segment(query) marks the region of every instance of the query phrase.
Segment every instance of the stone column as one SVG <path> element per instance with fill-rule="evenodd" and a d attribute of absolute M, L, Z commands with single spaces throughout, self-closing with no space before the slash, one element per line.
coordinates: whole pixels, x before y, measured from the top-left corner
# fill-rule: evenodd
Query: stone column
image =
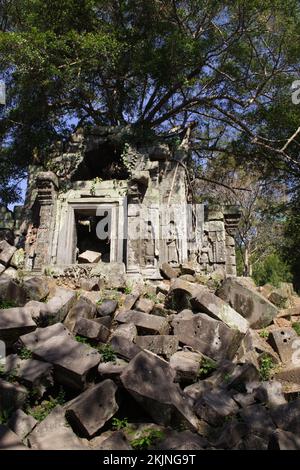
<path fill-rule="evenodd" d="M 237 229 L 241 216 L 241 209 L 237 206 L 224 206 L 223 210 L 226 234 L 226 274 L 230 275 L 235 276 L 237 275 L 236 268 L 236 260 L 235 241 L 235 237 Z"/>
<path fill-rule="evenodd" d="M 27 263 L 26 262 L 28 268 L 40 270 L 45 265 L 49 264 L 51 257 L 52 237 L 55 220 L 55 205 L 57 197 L 58 181 L 54 173 L 50 172 L 39 172 L 36 177 L 36 186 L 37 190 L 36 201 L 39 213 L 37 227 L 32 229 L 31 238 L 28 242 L 26 247 Z"/>

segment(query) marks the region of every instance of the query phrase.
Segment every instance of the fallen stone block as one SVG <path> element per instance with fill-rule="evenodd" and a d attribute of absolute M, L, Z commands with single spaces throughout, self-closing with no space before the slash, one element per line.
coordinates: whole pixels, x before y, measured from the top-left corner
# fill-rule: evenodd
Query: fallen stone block
<path fill-rule="evenodd" d="M 22 442 L 30 432 L 31 432 L 38 422 L 33 416 L 25 414 L 23 410 L 17 409 L 11 416 L 7 424 L 7 425 L 18 437 Z"/>
<path fill-rule="evenodd" d="M 153 310 L 154 304 L 155 303 L 151 300 L 144 297 L 142 297 L 138 299 L 134 306 L 134 310 L 140 311 L 142 312 L 149 313 Z"/>
<path fill-rule="evenodd" d="M 28 450 L 28 449 L 22 442 L 18 435 L 11 431 L 8 427 L 1 424 L 0 425 L 0 450 L 7 450 L 11 451 L 14 450 Z"/>
<path fill-rule="evenodd" d="M 66 416 L 69 422 L 75 427 L 76 427 L 88 437 L 91 437 L 101 429 L 104 425 L 118 410 L 118 405 L 115 398 L 117 387 L 112 380 L 108 379 L 94 386 L 93 386 L 74 399 L 68 407 L 67 406 Z"/>
<path fill-rule="evenodd" d="M 182 274 L 184 275 L 180 275 L 179 278 L 181 280 L 193 283 L 197 282 L 196 281 L 196 280 L 194 276 L 190 274 Z"/>
<path fill-rule="evenodd" d="M 92 301 L 85 297 L 80 297 L 73 305 L 67 314 L 64 320 L 64 325 L 71 331 L 73 331 L 76 323 L 78 319 L 83 318 L 90 319 L 94 319 L 97 311 L 96 307 Z"/>
<path fill-rule="evenodd" d="M 239 279 L 233 278 L 227 278 L 217 292 L 218 296 L 228 303 L 247 320 L 251 328 L 257 329 L 266 327 L 271 324 L 272 321 L 276 316 L 279 310 L 263 296 L 256 291 L 241 283 Z"/>
<path fill-rule="evenodd" d="M 199 309 L 204 312 L 219 320 L 224 322 L 229 328 L 235 329 L 245 334 L 249 328 L 249 325 L 247 320 L 235 310 L 231 307 L 223 300 L 212 293 L 204 286 L 198 286 L 197 292 L 193 298 L 192 296 L 191 303 L 195 309 Z"/>
<path fill-rule="evenodd" d="M 42 422 L 40 422 L 28 436 L 28 442 L 31 449 L 36 450 L 89 450 L 76 435 L 68 424 L 65 417 L 65 411 L 61 406 L 57 406 L 53 410 Z"/>
<path fill-rule="evenodd" d="M 6 240 L 2 240 L 1 242 L 0 240 L 0 261 L 4 266 L 8 266 L 11 259 L 15 252 L 16 252 L 17 248 L 9 244 Z"/>
<path fill-rule="evenodd" d="M 100 376 L 101 376 L 103 380 L 109 378 L 113 379 L 117 379 L 122 373 L 128 365 L 128 364 L 129 363 L 122 359 L 118 358 L 115 361 L 111 362 L 101 362 L 98 367 L 98 372 Z"/>
<path fill-rule="evenodd" d="M 239 407 L 229 394 L 223 389 L 215 389 L 203 395 L 200 399 L 195 402 L 194 408 L 197 416 L 210 424 L 214 426 L 219 426 L 223 424 L 225 418 L 235 415 L 239 411 Z"/>
<path fill-rule="evenodd" d="M 4 272 L 6 268 L 3 264 L 0 263 L 0 276 L 3 272 L 4 274 Z"/>
<path fill-rule="evenodd" d="M 121 381 L 124 387 L 134 398 L 152 417 L 155 423 L 162 425 L 168 425 L 174 421 L 182 423 L 195 430 L 199 430 L 201 426 L 193 411 L 189 400 L 181 391 L 178 385 L 173 383 L 174 379 L 174 373 L 166 361 L 149 352 L 143 351 L 134 357 L 121 376 Z"/>
<path fill-rule="evenodd" d="M 26 388 L 16 383 L 13 383 L 0 379 L 0 410 L 14 410 L 22 407 L 27 399 L 28 392 Z"/>
<path fill-rule="evenodd" d="M 178 337 L 180 343 L 187 345 L 207 356 L 216 360 L 233 357 L 237 349 L 241 339 L 241 334 L 236 330 L 230 328 L 220 321 L 214 319 L 205 314 L 195 314 L 192 318 L 185 320 L 178 320 L 174 319 L 172 323 L 174 330 L 174 335 Z"/>
<path fill-rule="evenodd" d="M 100 445 L 95 448 L 98 450 L 114 451 L 118 450 L 121 451 L 125 451 L 132 450 L 132 447 L 130 446 L 125 434 L 121 431 L 114 431 L 111 436 L 104 440 Z"/>
<path fill-rule="evenodd" d="M 80 288 L 86 291 L 90 291 L 88 292 L 95 291 L 99 291 L 99 279 L 96 277 L 92 277 L 94 278 L 84 279 L 80 279 Z"/>
<path fill-rule="evenodd" d="M 39 323 L 40 324 L 41 324 L 43 320 L 41 316 L 41 311 L 44 307 L 44 306 L 43 302 L 41 302 L 32 300 L 28 302 L 27 302 L 24 307 L 29 311 L 31 316 L 34 321 Z"/>
<path fill-rule="evenodd" d="M 239 362 L 245 362 L 244 358 L 245 360 L 249 354 L 254 352 L 256 356 L 264 353 L 271 357 L 274 363 L 278 364 L 280 362 L 278 354 L 274 351 L 272 347 L 266 342 L 266 340 L 260 337 L 257 331 L 249 329 L 243 339 L 237 352 L 236 357 Z"/>
<path fill-rule="evenodd" d="M 39 301 L 44 300 L 48 296 L 50 291 L 49 284 L 48 280 L 45 278 L 40 276 L 38 277 L 33 277 L 24 281 L 23 286 L 26 292 L 28 297 L 32 300 Z"/>
<path fill-rule="evenodd" d="M 18 284 L 12 280 L 12 279 L 1 276 L 0 281 L 0 299 L 5 301 L 14 302 L 15 305 L 22 306 L 26 303 L 27 296 L 25 290 Z"/>
<path fill-rule="evenodd" d="M 137 329 L 134 323 L 126 323 L 118 326 L 114 331 L 112 335 L 112 337 L 116 336 L 120 336 L 124 337 L 128 340 L 132 342 L 134 341 L 137 336 Z"/>
<path fill-rule="evenodd" d="M 249 433 L 254 434 L 263 438 L 269 438 L 276 428 L 271 416 L 268 411 L 264 406 L 260 405 L 254 405 L 240 410 L 240 415 L 243 421 L 248 427 Z"/>
<path fill-rule="evenodd" d="M 268 408 L 272 408 L 287 403 L 283 393 L 282 384 L 275 380 L 272 381 L 266 381 L 262 382 L 258 388 L 254 392 L 254 397 L 261 402 L 267 404 Z"/>
<path fill-rule="evenodd" d="M 140 334 L 167 334 L 169 329 L 169 325 L 167 320 L 162 317 L 148 314 L 146 313 L 133 310 L 128 310 L 130 311 L 121 312 L 117 315 L 115 319 L 120 323 L 134 323 L 137 329 Z"/>
<path fill-rule="evenodd" d="M 44 308 L 41 311 L 41 316 L 44 318 L 50 318 L 52 321 L 61 322 L 64 320 L 76 300 L 76 293 L 71 290 L 59 287 L 57 287 L 54 292 L 54 296 L 49 299 L 49 301 L 44 304 Z"/>
<path fill-rule="evenodd" d="M 264 438 L 265 437 L 259 436 L 251 433 L 247 435 L 246 435 L 235 448 L 235 449 L 240 450 L 267 450 L 268 448 L 268 437 Z"/>
<path fill-rule="evenodd" d="M 10 261 L 10 265 L 14 268 L 18 270 L 24 268 L 25 258 L 25 252 L 23 248 L 19 248 L 21 249 L 16 250 L 12 257 Z"/>
<path fill-rule="evenodd" d="M 38 328 L 34 331 L 25 335 L 20 336 L 19 341 L 19 345 L 25 347 L 31 351 L 33 351 L 35 347 L 39 346 L 45 342 L 49 339 L 60 336 L 73 338 L 73 336 L 67 328 L 61 323 L 56 323 L 56 324 L 43 328 Z"/>
<path fill-rule="evenodd" d="M 175 370 L 176 374 L 176 382 L 187 381 L 196 381 L 199 377 L 199 371 L 203 357 L 201 354 L 195 352 L 187 351 L 179 351 L 174 353 L 170 359 L 169 363 L 171 368 Z"/>
<path fill-rule="evenodd" d="M 140 348 L 148 350 L 158 355 L 161 355 L 168 359 L 176 352 L 178 348 L 179 342 L 176 336 L 166 335 L 150 335 L 148 336 L 136 336 L 135 342 Z"/>
<path fill-rule="evenodd" d="M 298 384 L 300 387 L 300 365 L 295 365 L 294 367 L 291 363 L 290 365 L 283 368 L 274 374 L 275 379 L 290 385 Z"/>
<path fill-rule="evenodd" d="M 212 390 L 213 386 L 213 384 L 207 380 L 201 380 L 197 382 L 187 386 L 183 389 L 184 393 L 193 401 L 195 401 L 201 398 L 203 394 L 207 393 L 208 391 Z"/>
<path fill-rule="evenodd" d="M 195 433 L 188 430 L 180 432 L 174 431 L 168 431 L 168 432 L 166 437 L 158 442 L 155 446 L 155 450 L 172 450 L 176 451 L 193 450 L 201 450 L 206 449 L 209 445 L 208 441 L 204 438 Z"/>
<path fill-rule="evenodd" d="M 113 315 L 116 310 L 118 306 L 118 302 L 115 300 L 105 299 L 107 300 L 103 300 L 100 305 L 97 306 L 97 312 L 99 316 L 104 316 Z"/>
<path fill-rule="evenodd" d="M 170 288 L 170 283 L 167 281 L 160 281 L 156 286 L 156 292 L 157 294 L 162 293 L 163 295 L 167 296 L 168 293 Z"/>
<path fill-rule="evenodd" d="M 223 427 L 220 430 L 217 438 L 213 440 L 213 444 L 215 448 L 220 449 L 231 449 L 235 447 L 238 443 L 244 439 L 247 434 L 248 429 L 246 425 L 238 420 L 233 418 L 229 422 L 225 423 Z"/>
<path fill-rule="evenodd" d="M 179 270 L 174 268 L 169 264 L 167 263 L 163 263 L 160 269 L 160 271 L 162 275 L 165 279 L 170 279 L 177 278 L 179 274 Z"/>
<path fill-rule="evenodd" d="M 12 280 L 16 280 L 17 282 L 19 275 L 18 277 L 18 272 L 15 268 L 11 267 L 7 267 L 2 277 L 8 278 Z"/>
<path fill-rule="evenodd" d="M 37 325 L 33 320 L 29 311 L 24 307 L 15 307 L 17 308 L 0 309 L 0 340 L 4 341 L 7 346 L 11 346 L 21 335 L 28 333 L 36 329 Z"/>
<path fill-rule="evenodd" d="M 292 358 L 294 354 L 296 349 L 299 348 L 300 341 L 298 336 L 293 328 L 279 328 L 281 329 L 272 330 L 269 334 L 268 340 L 270 344 L 273 348 L 279 355 L 282 362 L 287 364 L 292 361 Z"/>
<path fill-rule="evenodd" d="M 86 377 L 89 372 L 99 364 L 101 357 L 98 352 L 98 351 L 85 344 L 80 343 L 67 336 L 62 335 L 60 336 L 51 338 L 46 341 L 40 342 L 33 350 L 33 355 L 37 358 L 54 365 L 54 375 L 57 382 L 74 389 L 81 390 L 86 386 Z"/>
<path fill-rule="evenodd" d="M 23 359 L 19 358 L 16 354 L 12 354 L 6 357 L 5 366 L 5 372 L 14 374 L 18 381 L 25 385 L 25 386 L 35 390 L 37 392 L 42 396 L 46 389 L 52 385 L 53 385 L 53 368 L 52 364 L 51 364 L 33 359 Z"/>
<path fill-rule="evenodd" d="M 98 263 L 101 259 L 101 254 L 102 253 L 89 250 L 86 251 L 78 255 L 78 263 L 82 263 L 86 264 L 93 263 Z"/>
<path fill-rule="evenodd" d="M 173 309 L 177 311 L 180 311 L 184 309 L 191 309 L 191 299 L 196 295 L 199 286 L 197 284 L 188 282 L 180 279 L 176 279 L 171 281 L 170 288 L 167 297 L 167 303 L 168 307 Z"/>
<path fill-rule="evenodd" d="M 268 450 L 300 450 L 300 437 L 290 432 L 278 429 L 271 435 L 269 443 Z"/>
<path fill-rule="evenodd" d="M 271 414 L 273 421 L 276 425 L 280 429 L 294 433 L 296 435 L 300 435 L 300 398 L 282 405 L 280 405 L 271 410 Z"/>
<path fill-rule="evenodd" d="M 105 317 L 94 318 L 93 321 L 99 324 L 103 325 L 110 330 L 112 326 L 112 318 L 109 316 L 103 316 Z"/>
<path fill-rule="evenodd" d="M 84 318 L 79 318 L 76 323 L 74 329 L 74 334 L 82 336 L 88 338 L 92 340 L 96 340 L 105 343 L 108 339 L 110 333 L 109 329 L 102 325 L 92 320 Z"/>
<path fill-rule="evenodd" d="M 129 360 L 133 359 L 136 355 L 142 351 L 143 350 L 127 338 L 120 335 L 116 335 L 111 338 L 110 343 L 111 346 L 114 352 L 119 356 L 124 359 Z"/>

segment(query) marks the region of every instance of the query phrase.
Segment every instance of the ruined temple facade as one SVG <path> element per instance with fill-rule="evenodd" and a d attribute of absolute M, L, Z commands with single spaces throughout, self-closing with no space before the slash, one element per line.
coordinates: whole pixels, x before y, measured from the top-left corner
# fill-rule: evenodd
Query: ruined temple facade
<path fill-rule="evenodd" d="M 87 251 L 98 254 L 90 264 L 97 264 L 99 270 L 111 263 L 121 263 L 128 275 L 152 279 L 160 279 L 160 268 L 163 263 L 168 263 L 175 267 L 188 262 L 199 273 L 221 272 L 230 275 L 236 275 L 236 265 L 234 236 L 240 214 L 236 207 L 220 206 L 209 207 L 195 203 L 191 194 L 185 162 L 189 153 L 185 140 L 176 148 L 170 144 L 152 141 L 146 145 L 139 143 L 126 143 L 126 136 L 122 135 L 122 146 L 118 135 L 112 138 L 111 129 L 98 128 L 88 132 L 77 132 L 66 145 L 57 145 L 43 166 L 31 166 L 29 173 L 27 194 L 24 207 L 16 209 L 18 213 L 15 222 L 15 243 L 25 248 L 25 271 L 64 270 L 86 262 L 81 255 Z"/>

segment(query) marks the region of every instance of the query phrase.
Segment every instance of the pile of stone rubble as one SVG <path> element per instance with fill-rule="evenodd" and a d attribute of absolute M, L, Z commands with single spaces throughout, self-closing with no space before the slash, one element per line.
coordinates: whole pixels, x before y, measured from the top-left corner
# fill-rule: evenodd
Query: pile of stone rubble
<path fill-rule="evenodd" d="M 165 280 L 123 285 L 118 276 L 112 283 L 114 290 L 104 286 L 95 279 L 83 281 L 81 289 L 74 290 L 59 286 L 53 278 L 44 276 L 10 276 L 5 271 L 0 277 L 0 340 L 6 345 L 6 356 L 1 360 L 0 379 L 0 449 L 92 449 L 119 450 L 148 448 L 185 450 L 210 449 L 300 449 L 300 339 L 297 334 L 300 317 L 300 303 L 291 286 L 283 283 L 278 289 L 268 285 L 258 290 L 250 279 L 228 278 L 220 282 L 208 277 L 199 277 L 190 265 L 183 265 L 180 270 L 164 264 L 161 270 Z M 6 267 L 12 261 L 6 254 Z"/>

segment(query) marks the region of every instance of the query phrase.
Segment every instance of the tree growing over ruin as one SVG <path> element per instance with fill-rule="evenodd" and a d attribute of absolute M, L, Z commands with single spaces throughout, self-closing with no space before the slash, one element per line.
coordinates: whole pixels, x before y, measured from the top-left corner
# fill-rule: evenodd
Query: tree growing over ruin
<path fill-rule="evenodd" d="M 41 158 L 53 140 L 67 138 L 77 127 L 98 126 L 120 126 L 129 130 L 140 140 L 149 138 L 155 133 L 177 145 L 185 128 L 192 123 L 194 131 L 189 146 L 202 156 L 216 157 L 220 152 L 237 155 L 242 162 L 249 161 L 264 171 L 268 165 L 274 170 L 291 174 L 298 180 L 300 173 L 300 160 L 298 156 L 299 127 L 299 109 L 294 105 L 287 124 L 279 129 L 278 125 L 288 114 L 285 100 L 290 101 L 290 87 L 293 80 L 299 78 L 300 27 L 300 10 L 297 0 L 232 1 L 206 0 L 61 0 L 2 0 L 0 19 L 0 76 L 7 84 L 7 106 L 1 110 L 0 136 L 2 145 L 0 158 L 1 196 L 7 203 L 18 196 L 7 183 L 14 171 L 23 171 L 29 163 Z M 276 123 L 277 110 L 283 111 Z"/>

